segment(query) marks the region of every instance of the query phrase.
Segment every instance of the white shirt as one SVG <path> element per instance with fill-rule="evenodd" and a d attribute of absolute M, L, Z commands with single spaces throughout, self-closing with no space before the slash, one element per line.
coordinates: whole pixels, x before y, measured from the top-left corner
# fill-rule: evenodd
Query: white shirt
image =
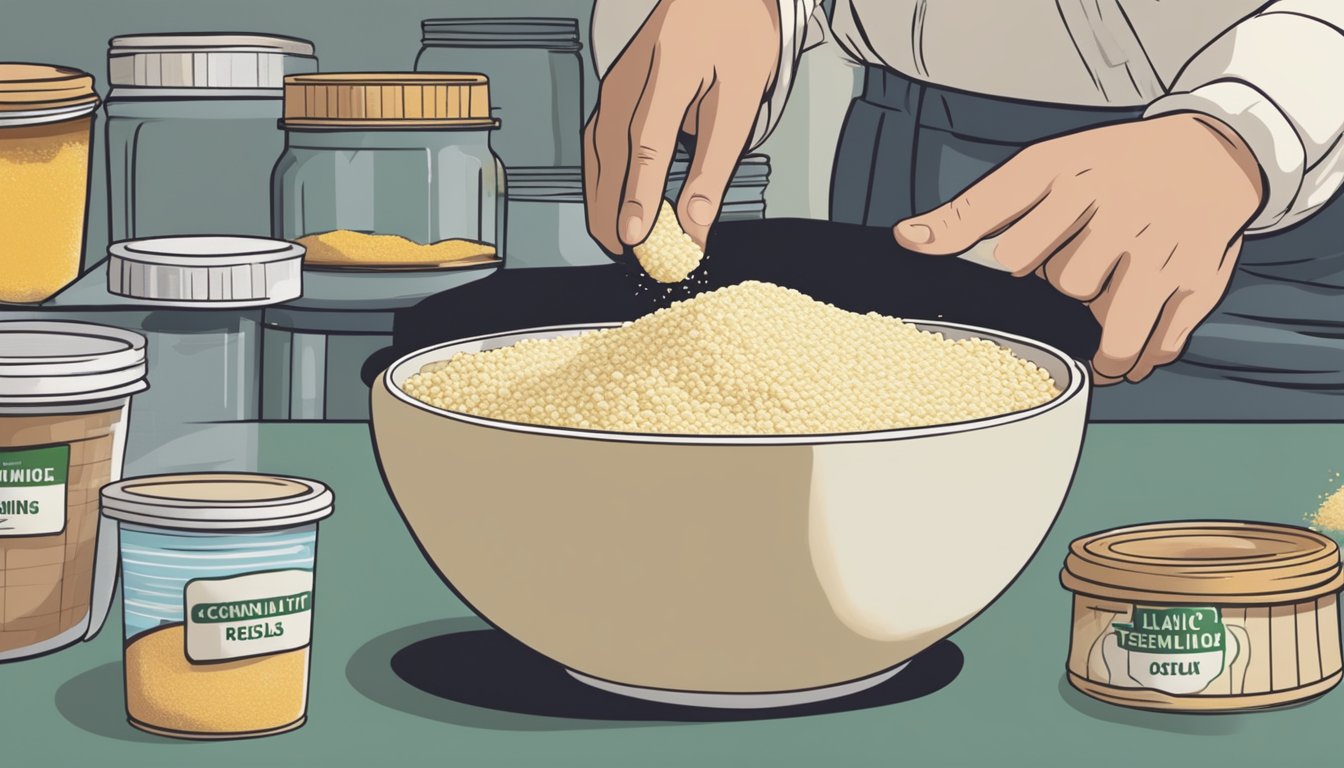
<path fill-rule="evenodd" d="M 779 120 L 800 54 L 830 34 L 847 54 L 862 63 L 884 66 L 916 80 L 981 94 L 1030 101 L 1087 106 L 1146 106 L 1145 117 L 1194 110 L 1216 117 L 1238 133 L 1254 153 L 1267 179 L 1266 206 L 1248 230 L 1265 232 L 1292 226 L 1329 201 L 1344 179 L 1344 0 L 905 0 L 837 0 L 833 20 L 828 23 L 816 0 L 779 0 L 783 54 L 776 81 L 760 113 L 752 145 L 759 145 Z M 604 72 L 646 18 L 657 0 L 596 0 L 591 41 L 599 74 Z"/>

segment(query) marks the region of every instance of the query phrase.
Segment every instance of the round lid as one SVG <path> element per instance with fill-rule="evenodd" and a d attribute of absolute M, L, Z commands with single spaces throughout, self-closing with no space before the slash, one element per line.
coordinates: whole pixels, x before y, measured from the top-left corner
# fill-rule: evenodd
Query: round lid
<path fill-rule="evenodd" d="M 422 20 L 422 44 L 429 46 L 462 47 L 504 47 L 575 51 L 581 50 L 578 19 L 566 17 L 519 17 L 515 18 L 443 18 Z"/>
<path fill-rule="evenodd" d="M 485 75 L 470 73 L 323 73 L 285 77 L 284 127 L 327 127 L 356 126 L 373 128 L 422 127 L 495 128 L 500 122 L 491 117 L 488 80 Z"/>
<path fill-rule="evenodd" d="M 292 242 L 267 238 L 234 236 L 178 236 L 122 241 L 109 246 L 108 289 L 111 294 L 174 306 L 242 307 L 261 306 L 293 300 L 302 294 L 301 270 L 305 247 Z"/>
<path fill-rule="evenodd" d="M 1060 578 L 1064 588 L 1088 595 L 1128 602 L 1262 605 L 1302 601 L 1337 591 L 1344 585 L 1338 545 L 1326 536 L 1295 526 L 1236 521 L 1201 521 L 1140 525 L 1096 533 L 1073 541 Z"/>
<path fill-rule="evenodd" d="M 102 514 L 112 519 L 164 528 L 187 530 L 252 530 L 294 526 L 313 522 L 329 516 L 333 512 L 334 496 L 321 482 L 299 478 L 247 473 L 201 473 L 147 476 L 124 480 L 105 486 L 101 492 Z"/>
<path fill-rule="evenodd" d="M 203 89 L 207 96 L 211 91 L 245 89 L 280 90 L 284 75 L 314 67 L 310 60 L 315 50 L 311 42 L 292 37 L 243 33 L 171 33 L 118 36 L 109 40 L 108 61 L 109 81 L 113 86 L 156 89 Z"/>
<path fill-rule="evenodd" d="M 207 51 L 259 52 L 272 52 L 303 56 L 313 56 L 315 46 L 309 41 L 294 37 L 248 33 L 167 33 L 163 34 L 136 34 L 113 37 L 109 42 L 109 56 L 142 52 L 184 52 Z"/>
<path fill-rule="evenodd" d="M 33 113 L 70 112 L 72 116 L 92 111 L 98 103 L 92 75 L 78 69 L 40 64 L 0 62 L 0 113 L 13 112 Z"/>
<path fill-rule="evenodd" d="M 145 337 L 131 331 L 86 323 L 30 321 L 1 321 L 0 326 L 0 406 L 39 406 L 94 401 L 124 396 L 146 389 Z"/>

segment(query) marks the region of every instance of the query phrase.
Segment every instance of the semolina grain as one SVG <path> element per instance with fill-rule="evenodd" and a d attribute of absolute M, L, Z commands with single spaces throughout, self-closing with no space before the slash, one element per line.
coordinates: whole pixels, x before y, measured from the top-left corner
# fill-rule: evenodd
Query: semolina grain
<path fill-rule="evenodd" d="M 1060 394 L 1048 372 L 986 339 L 951 340 L 888 316 L 850 313 L 773 284 L 750 281 L 686 299 L 619 327 L 542 340 L 530 338 L 497 350 L 461 354 L 425 366 L 402 385 L 407 394 L 434 407 L 511 422 L 630 433 L 767 435 L 857 432 L 925 426 L 973 420 L 1033 408 Z"/>
<path fill-rule="evenodd" d="M 309 651 L 308 647 L 255 658 L 203 664 L 191 664 L 184 652 L 184 626 L 179 622 L 149 631 L 133 639 L 125 650 L 126 697 L 128 713 L 135 722 L 153 729 L 189 734 L 249 734 L 284 729 L 301 721 L 305 717 Z"/>
<path fill-rule="evenodd" d="M 427 244 L 421 244 L 399 235 L 370 234 L 349 230 L 335 230 L 299 238 L 297 242 L 306 247 L 305 264 L 317 266 L 357 266 L 361 265 L 390 267 L 433 266 L 458 263 L 474 263 L 495 260 L 496 249 L 491 245 L 470 240 L 454 238 Z"/>
<path fill-rule="evenodd" d="M 677 283 L 685 280 L 700 264 L 704 255 L 701 249 L 681 227 L 674 208 L 668 201 L 663 200 L 656 221 L 649 235 L 643 242 L 632 249 L 641 266 L 648 275 L 660 283 Z"/>

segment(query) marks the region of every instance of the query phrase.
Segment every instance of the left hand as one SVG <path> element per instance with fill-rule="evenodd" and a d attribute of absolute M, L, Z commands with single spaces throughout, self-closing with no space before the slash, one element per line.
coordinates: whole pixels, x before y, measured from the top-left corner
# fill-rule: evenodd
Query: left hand
<path fill-rule="evenodd" d="M 1100 346 L 1091 364 L 1098 384 L 1143 380 L 1157 367 L 1177 360 L 1193 331 L 1222 299 L 1235 266 L 1244 230 L 1260 208 L 1264 190 L 1258 163 L 1241 138 L 1223 123 L 1204 115 L 1185 113 L 1101 127 L 1045 141 L 1025 149 L 945 205 L 895 225 L 895 239 L 909 250 L 936 255 L 959 254 L 987 237 L 998 236 L 993 257 L 1018 277 L 1036 273 L 1063 293 L 1088 304 L 1102 327 Z"/>

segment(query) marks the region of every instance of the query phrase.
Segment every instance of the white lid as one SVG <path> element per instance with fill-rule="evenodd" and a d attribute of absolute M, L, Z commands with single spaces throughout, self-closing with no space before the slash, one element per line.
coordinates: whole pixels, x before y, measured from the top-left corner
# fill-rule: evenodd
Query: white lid
<path fill-rule="evenodd" d="M 115 86 L 175 88 L 256 88 L 281 89 L 291 57 L 313 57 L 314 48 L 311 42 L 292 37 L 238 33 L 221 33 L 189 34 L 175 33 L 158 35 L 126 35 L 112 38 L 109 43 L 109 83 Z"/>
<path fill-rule="evenodd" d="M 293 300 L 302 294 L 302 262 L 306 248 L 293 242 L 267 238 L 232 236 L 181 236 L 122 241 L 109 246 L 108 291 L 113 294 L 169 306 L 227 308 L 264 306 Z"/>
<path fill-rule="evenodd" d="M 295 526 L 314 522 L 331 515 L 335 497 L 323 483 L 292 477 L 245 473 L 200 473 L 150 476 L 127 479 L 106 486 L 101 490 L 102 515 L 116 520 L 164 528 L 186 530 L 253 530 Z"/>
<path fill-rule="evenodd" d="M 145 389 L 146 361 L 144 336 L 131 331 L 85 323 L 33 321 L 2 321 L 0 325 L 0 406 L 39 406 L 97 401 L 126 396 Z"/>

